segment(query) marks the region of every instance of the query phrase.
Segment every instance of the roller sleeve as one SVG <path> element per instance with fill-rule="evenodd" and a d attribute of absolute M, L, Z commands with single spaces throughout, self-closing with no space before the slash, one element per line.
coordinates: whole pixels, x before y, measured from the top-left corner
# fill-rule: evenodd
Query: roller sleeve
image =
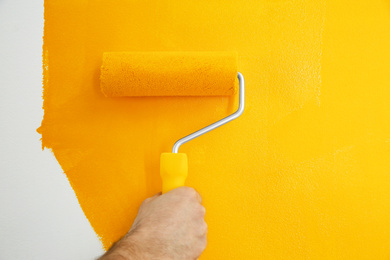
<path fill-rule="evenodd" d="M 235 94 L 238 86 L 237 75 L 237 53 L 233 52 L 108 52 L 103 54 L 103 59 L 101 69 L 101 90 L 105 96 L 111 97 L 132 96 L 226 96 Z"/>

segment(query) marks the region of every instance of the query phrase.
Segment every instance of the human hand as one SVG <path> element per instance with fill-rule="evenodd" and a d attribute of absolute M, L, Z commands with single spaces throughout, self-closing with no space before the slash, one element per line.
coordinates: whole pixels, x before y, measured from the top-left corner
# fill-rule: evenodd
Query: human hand
<path fill-rule="evenodd" d="M 107 253 L 102 259 L 106 260 L 113 259 L 185 259 L 197 259 L 206 247 L 207 241 L 206 237 L 207 233 L 207 225 L 204 220 L 205 209 L 201 204 L 201 197 L 193 188 L 185 187 L 180 187 L 162 195 L 158 194 L 145 200 L 139 209 L 138 214 L 128 234 L 111 249 Z"/>

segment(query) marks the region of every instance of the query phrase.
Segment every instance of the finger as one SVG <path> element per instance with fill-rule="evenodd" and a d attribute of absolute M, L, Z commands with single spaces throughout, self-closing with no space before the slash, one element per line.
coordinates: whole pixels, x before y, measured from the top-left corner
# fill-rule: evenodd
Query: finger
<path fill-rule="evenodd" d="M 195 196 L 198 202 L 201 203 L 202 201 L 202 199 L 200 195 L 196 190 L 195 192 Z"/>
<path fill-rule="evenodd" d="M 200 213 L 203 218 L 205 217 L 206 211 L 205 207 L 201 205 L 200 206 Z"/>
<path fill-rule="evenodd" d="M 201 231 L 202 229 L 202 235 L 203 235 L 207 234 L 208 230 L 208 226 L 206 222 L 203 222 L 202 227 Z"/>

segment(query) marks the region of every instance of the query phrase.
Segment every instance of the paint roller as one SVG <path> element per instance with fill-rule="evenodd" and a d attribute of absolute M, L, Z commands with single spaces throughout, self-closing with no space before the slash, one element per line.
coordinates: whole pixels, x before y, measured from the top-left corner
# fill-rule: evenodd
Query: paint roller
<path fill-rule="evenodd" d="M 101 92 L 108 97 L 136 97 L 159 96 L 179 96 L 183 98 L 190 96 L 230 96 L 239 93 L 239 106 L 236 112 L 218 121 L 180 139 L 173 146 L 172 153 L 162 153 L 160 159 L 160 173 L 162 180 L 162 189 L 163 193 L 184 185 L 188 172 L 188 160 L 186 154 L 178 152 L 181 145 L 222 125 L 240 116 L 244 109 L 244 78 L 237 70 L 237 53 L 233 52 L 108 52 L 103 54 L 103 59 L 101 69 Z"/>

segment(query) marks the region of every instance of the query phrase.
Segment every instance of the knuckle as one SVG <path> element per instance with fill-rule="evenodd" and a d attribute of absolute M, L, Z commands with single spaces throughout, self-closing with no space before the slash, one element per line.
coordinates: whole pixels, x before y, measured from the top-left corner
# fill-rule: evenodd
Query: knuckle
<path fill-rule="evenodd" d="M 207 223 L 204 222 L 203 227 L 204 232 L 206 235 L 208 231 L 208 227 Z"/>
<path fill-rule="evenodd" d="M 202 252 L 207 246 L 207 237 L 203 237 L 205 238 L 203 239 L 201 244 Z"/>
<path fill-rule="evenodd" d="M 192 197 L 196 196 L 197 193 L 195 189 L 191 187 L 188 187 L 187 191 L 188 195 Z"/>
<path fill-rule="evenodd" d="M 182 188 L 183 194 L 184 195 L 189 198 L 195 197 L 197 193 L 194 188 L 190 187 L 184 187 Z"/>
<path fill-rule="evenodd" d="M 195 247 L 196 253 L 197 255 L 201 255 L 202 252 L 206 249 L 207 243 L 207 238 L 205 237 L 203 238 L 202 238 L 198 241 L 197 242 Z"/>
<path fill-rule="evenodd" d="M 202 216 L 205 216 L 206 212 L 206 211 L 205 207 L 201 205 L 200 208 L 200 212 Z"/>

